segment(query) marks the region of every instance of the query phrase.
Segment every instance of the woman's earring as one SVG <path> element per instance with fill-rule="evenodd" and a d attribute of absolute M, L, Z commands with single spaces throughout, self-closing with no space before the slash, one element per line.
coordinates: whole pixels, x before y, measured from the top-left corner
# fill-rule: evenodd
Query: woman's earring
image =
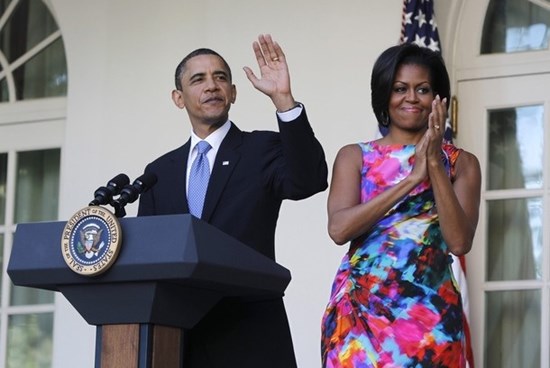
<path fill-rule="evenodd" d="M 380 116 L 381 118 L 381 125 L 385 127 L 388 127 L 390 123 L 388 114 L 386 113 L 388 112 L 381 112 Z"/>

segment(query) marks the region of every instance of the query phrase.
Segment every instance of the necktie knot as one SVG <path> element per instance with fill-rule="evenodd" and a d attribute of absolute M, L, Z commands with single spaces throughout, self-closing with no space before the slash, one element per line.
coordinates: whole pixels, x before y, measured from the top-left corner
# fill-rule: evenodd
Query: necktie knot
<path fill-rule="evenodd" d="M 199 141 L 196 146 L 197 147 L 197 151 L 199 155 L 204 154 L 206 154 L 211 148 L 210 144 L 206 141 L 202 140 L 204 141 Z"/>

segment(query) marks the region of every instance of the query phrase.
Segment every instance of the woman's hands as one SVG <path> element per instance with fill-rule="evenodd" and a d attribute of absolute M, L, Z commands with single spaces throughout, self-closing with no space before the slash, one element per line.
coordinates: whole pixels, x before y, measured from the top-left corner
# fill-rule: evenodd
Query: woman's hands
<path fill-rule="evenodd" d="M 443 237 L 451 252 L 456 255 L 466 254 L 471 248 L 478 220 L 479 212 L 481 175 L 479 163 L 474 155 L 464 151 L 459 156 L 455 164 L 455 173 L 453 183 L 449 178 L 441 158 L 443 137 L 446 117 L 446 99 L 441 100 L 437 95 L 432 104 L 432 110 L 428 119 L 428 128 L 416 148 L 415 166 L 411 175 L 423 175 L 429 179 L 434 192 L 439 222 Z"/>
<path fill-rule="evenodd" d="M 427 159 L 431 161 L 435 160 L 439 162 L 441 161 L 441 147 L 445 130 L 447 107 L 447 101 L 445 97 L 442 101 L 438 94 L 432 102 L 432 111 L 428 118 L 428 127 L 426 134 L 428 142 L 427 151 Z"/>
<path fill-rule="evenodd" d="M 438 94 L 432 102 L 432 111 L 428 118 L 428 127 L 420 141 L 416 146 L 415 155 L 415 165 L 410 175 L 415 178 L 421 181 L 425 179 L 429 176 L 429 167 L 434 166 L 441 165 L 441 149 L 445 127 L 446 113 L 446 98 L 441 100 Z"/>

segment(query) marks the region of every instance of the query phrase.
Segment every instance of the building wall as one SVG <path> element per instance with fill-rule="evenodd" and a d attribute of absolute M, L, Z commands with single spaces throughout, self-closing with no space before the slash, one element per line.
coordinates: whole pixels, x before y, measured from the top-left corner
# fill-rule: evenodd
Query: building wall
<path fill-rule="evenodd" d="M 212 0 L 98 0 L 92 1 L 50 0 L 65 42 L 69 76 L 66 131 L 62 155 L 62 190 L 60 219 L 67 219 L 78 209 L 87 205 L 95 189 L 120 172 L 128 174 L 132 180 L 141 174 L 146 164 L 161 154 L 182 144 L 188 139 L 190 128 L 186 113 L 176 108 L 170 99 L 175 65 L 190 51 L 198 47 L 209 47 L 221 53 L 232 67 L 238 95 L 229 117 L 243 130 L 277 129 L 274 108 L 269 100 L 251 86 L 242 69 L 245 64 L 258 71 L 251 45 L 259 33 L 270 33 L 283 47 L 289 63 L 295 98 L 304 103 L 317 136 L 325 148 L 330 168 L 339 148 L 345 144 L 372 139 L 378 129 L 370 106 L 370 74 L 374 60 L 383 49 L 396 43 L 399 38 L 402 0 L 373 1 L 355 0 L 340 2 L 321 0 L 262 2 L 247 0 L 226 1 Z M 284 203 L 278 225 L 276 253 L 278 262 L 291 270 L 293 278 L 285 297 L 299 365 L 308 368 L 320 366 L 320 321 L 329 295 L 332 279 L 346 247 L 336 247 L 327 235 L 326 191 L 305 201 Z M 95 327 L 87 325 L 62 296 L 57 295 L 56 304 L 54 367 L 58 368 L 73 367 L 76 360 L 81 367 L 94 367 Z M 128 216 L 135 216 L 137 204 L 127 206 Z"/>

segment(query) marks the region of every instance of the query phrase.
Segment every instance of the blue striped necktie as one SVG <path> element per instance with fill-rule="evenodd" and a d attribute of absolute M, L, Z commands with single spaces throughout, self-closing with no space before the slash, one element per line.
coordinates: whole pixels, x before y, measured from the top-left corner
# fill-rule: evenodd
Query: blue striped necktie
<path fill-rule="evenodd" d="M 209 162 L 206 156 L 207 153 L 211 148 L 210 144 L 205 141 L 199 141 L 196 146 L 198 153 L 191 167 L 188 188 L 188 202 L 190 213 L 196 217 L 201 218 L 206 192 L 210 175 Z"/>

